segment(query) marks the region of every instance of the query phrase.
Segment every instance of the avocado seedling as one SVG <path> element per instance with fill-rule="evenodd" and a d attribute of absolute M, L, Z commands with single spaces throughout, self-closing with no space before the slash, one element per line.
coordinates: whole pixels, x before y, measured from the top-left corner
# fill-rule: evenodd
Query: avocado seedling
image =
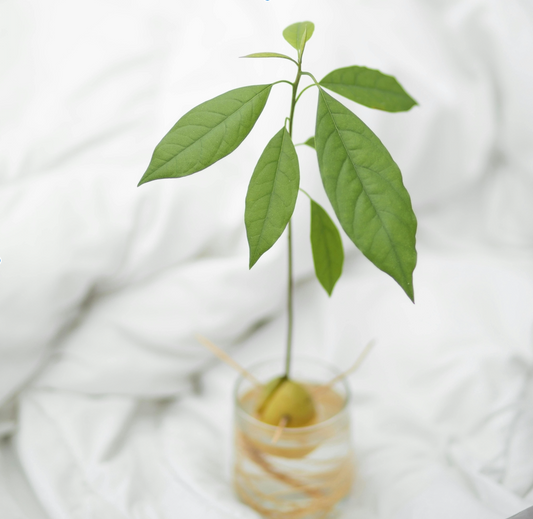
<path fill-rule="evenodd" d="M 382 142 L 363 121 L 327 90 L 370 108 L 393 112 L 407 111 L 417 104 L 393 76 L 362 66 L 349 66 L 334 70 L 318 81 L 313 74 L 303 68 L 303 57 L 306 45 L 314 33 L 314 24 L 307 21 L 290 25 L 283 32 L 283 37 L 296 51 L 295 58 L 275 52 L 251 53 L 244 58 L 262 59 L 267 58 L 290 60 L 297 69 L 294 81 L 283 79 L 271 83 L 236 88 L 196 106 L 180 118 L 156 147 L 148 167 L 138 185 L 155 180 L 188 176 L 209 167 L 235 150 L 249 134 L 264 109 L 272 89 L 278 85 L 290 85 L 290 109 L 282 125 L 265 147 L 252 174 L 246 197 L 244 220 L 249 247 L 249 265 L 251 269 L 286 231 L 288 271 L 287 288 L 287 335 L 284 373 L 264 385 L 256 406 L 256 415 L 263 422 L 276 425 L 283 421 L 289 427 L 301 427 L 313 422 L 316 412 L 312 394 L 302 382 L 291 379 L 293 324 L 293 267 L 291 219 L 299 193 L 304 193 L 310 200 L 311 246 L 316 278 L 330 296 L 343 270 L 344 252 L 339 230 L 327 211 L 308 194 L 300 189 L 300 171 L 298 157 L 293 140 L 295 109 L 302 95 L 312 89 L 318 90 L 318 102 L 314 135 L 302 143 L 316 151 L 322 183 L 338 222 L 351 241 L 376 267 L 390 275 L 414 302 L 412 277 L 416 262 L 415 238 L 417 223 L 399 168 Z M 301 88 L 303 79 L 309 83 Z"/>

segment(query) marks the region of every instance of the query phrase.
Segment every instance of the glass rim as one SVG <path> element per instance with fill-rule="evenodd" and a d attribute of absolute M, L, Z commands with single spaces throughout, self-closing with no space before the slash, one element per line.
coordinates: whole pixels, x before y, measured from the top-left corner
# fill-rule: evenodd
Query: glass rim
<path fill-rule="evenodd" d="M 346 413 L 351 397 L 351 392 L 345 376 L 334 385 L 341 384 L 345 392 L 342 408 L 335 414 L 326 420 L 308 426 L 294 427 L 285 427 L 283 433 L 293 435 L 312 432 L 332 425 Z M 238 396 L 238 391 L 242 382 L 246 380 L 246 376 L 240 373 L 234 385 L 233 396 L 235 407 L 235 411 L 244 416 L 245 419 L 256 427 L 260 427 L 267 431 L 273 433 L 277 430 L 278 426 L 269 424 L 257 419 L 246 411 L 240 403 Z M 322 359 L 308 356 L 295 356 L 292 361 L 311 361 L 332 371 L 332 379 L 342 373 L 337 367 Z M 247 369 L 251 372 L 255 368 L 274 362 L 279 362 L 280 357 L 264 359 L 253 364 Z"/>

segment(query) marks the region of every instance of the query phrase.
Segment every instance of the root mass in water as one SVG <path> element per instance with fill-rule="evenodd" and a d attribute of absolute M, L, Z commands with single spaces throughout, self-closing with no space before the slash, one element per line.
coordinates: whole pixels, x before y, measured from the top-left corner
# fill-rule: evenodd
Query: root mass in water
<path fill-rule="evenodd" d="M 308 394 L 313 396 L 314 415 L 304 427 L 290 427 L 282 431 L 276 443 L 272 443 L 272 428 L 256 426 L 246 421 L 237 421 L 236 440 L 235 486 L 240 499 L 269 519 L 326 519 L 339 501 L 349 493 L 353 477 L 353 461 L 350 445 L 348 416 L 344 415 L 343 420 L 327 422 L 344 409 L 344 399 L 332 389 L 310 384 L 302 384 Z M 252 388 L 240 398 L 241 409 L 260 420 L 261 401 L 264 396 L 259 388 Z M 323 427 L 308 427 L 322 423 Z"/>

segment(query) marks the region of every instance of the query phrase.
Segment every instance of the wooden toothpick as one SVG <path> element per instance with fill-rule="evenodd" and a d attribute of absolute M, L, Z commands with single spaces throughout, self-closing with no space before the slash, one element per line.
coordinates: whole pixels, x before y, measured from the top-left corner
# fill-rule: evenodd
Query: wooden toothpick
<path fill-rule="evenodd" d="M 326 384 L 317 388 L 313 393 L 315 395 L 323 391 L 332 387 L 338 382 L 344 378 L 358 369 L 365 359 L 368 354 L 375 344 L 376 341 L 373 338 L 365 347 L 356 360 L 352 366 L 347 370 L 341 373 L 335 377 Z"/>
<path fill-rule="evenodd" d="M 221 360 L 240 373 L 257 387 L 262 387 L 263 385 L 249 372 L 245 369 L 239 364 L 223 350 L 208 339 L 202 336 L 203 335 L 196 334 L 196 339 L 216 356 Z"/>
<path fill-rule="evenodd" d="M 280 438 L 282 434 L 284 429 L 287 425 L 289 421 L 289 416 L 285 415 L 283 415 L 279 423 L 271 440 L 271 444 L 276 444 Z"/>

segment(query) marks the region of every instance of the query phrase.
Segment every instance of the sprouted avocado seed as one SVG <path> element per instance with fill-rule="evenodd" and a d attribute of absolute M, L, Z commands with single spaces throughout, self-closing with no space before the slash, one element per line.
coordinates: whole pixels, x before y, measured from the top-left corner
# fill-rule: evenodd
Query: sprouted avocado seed
<path fill-rule="evenodd" d="M 277 377 L 265 385 L 257 407 L 257 412 L 260 420 L 271 425 L 278 425 L 286 416 L 288 427 L 301 427 L 307 425 L 312 421 L 316 414 L 313 400 L 308 390 L 301 384 L 286 377 Z"/>

